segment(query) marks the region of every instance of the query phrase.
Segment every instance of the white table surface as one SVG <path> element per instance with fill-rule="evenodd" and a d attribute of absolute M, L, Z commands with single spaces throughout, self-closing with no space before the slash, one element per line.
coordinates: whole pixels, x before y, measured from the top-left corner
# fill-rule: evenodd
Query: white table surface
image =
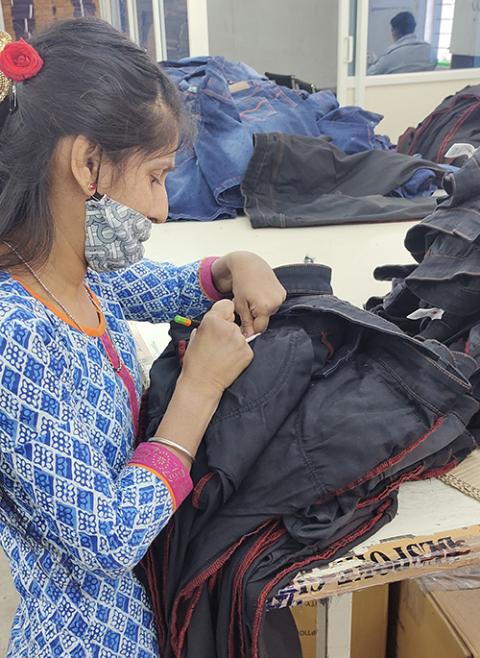
<path fill-rule="evenodd" d="M 273 266 L 302 262 L 306 255 L 313 257 L 316 263 L 328 265 L 333 269 L 332 282 L 334 295 L 361 306 L 371 295 L 383 295 L 389 288 L 389 283 L 374 281 L 373 270 L 378 265 L 389 263 L 405 263 L 413 261 L 410 255 L 405 249 L 403 243 L 406 232 L 414 223 L 408 222 L 380 224 L 350 225 L 293 229 L 252 229 L 248 218 L 240 217 L 235 219 L 210 222 L 173 222 L 153 227 L 152 236 L 146 244 L 146 257 L 179 264 L 203 258 L 210 255 L 220 255 L 237 250 L 246 250 L 255 252 L 264 258 Z M 154 326 L 142 324 L 138 327 L 152 351 L 157 354 L 163 350 L 168 339 L 166 326 Z"/>

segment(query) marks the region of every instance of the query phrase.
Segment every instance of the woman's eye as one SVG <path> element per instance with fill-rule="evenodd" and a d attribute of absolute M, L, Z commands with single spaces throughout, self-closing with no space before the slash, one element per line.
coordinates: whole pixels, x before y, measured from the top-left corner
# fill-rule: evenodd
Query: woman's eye
<path fill-rule="evenodd" d="M 153 176 L 152 175 L 151 180 L 152 184 L 161 184 L 162 182 L 160 178 Z"/>

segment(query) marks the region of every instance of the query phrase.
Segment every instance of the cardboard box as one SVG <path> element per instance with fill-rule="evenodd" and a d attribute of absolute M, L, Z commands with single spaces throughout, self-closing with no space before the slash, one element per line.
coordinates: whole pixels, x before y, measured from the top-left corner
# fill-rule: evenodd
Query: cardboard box
<path fill-rule="evenodd" d="M 382 585 L 358 591 L 353 594 L 352 611 L 351 650 L 350 658 L 385 658 L 388 622 L 388 585 Z M 292 608 L 293 615 L 298 629 L 302 648 L 303 658 L 316 658 L 316 602 L 307 602 L 303 605 Z"/>
<path fill-rule="evenodd" d="M 480 658 L 480 625 L 479 621 L 480 599 L 480 589 L 424 593 L 414 579 L 400 583 L 399 605 L 397 614 L 395 639 L 396 649 L 396 658 Z"/>
<path fill-rule="evenodd" d="M 358 591 L 353 594 L 352 617 L 351 651 L 350 658 L 385 658 L 387 645 L 387 636 L 389 616 L 389 585 L 381 585 Z"/>
<path fill-rule="evenodd" d="M 291 608 L 292 613 L 298 630 L 302 651 L 303 658 L 315 658 L 316 654 L 316 602 L 306 602 L 305 604 Z"/>

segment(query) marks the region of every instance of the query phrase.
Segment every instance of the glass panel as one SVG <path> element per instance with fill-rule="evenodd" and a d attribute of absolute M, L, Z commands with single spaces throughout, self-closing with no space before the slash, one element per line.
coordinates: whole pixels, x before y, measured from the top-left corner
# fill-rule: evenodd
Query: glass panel
<path fill-rule="evenodd" d="M 153 22 L 153 17 L 152 0 L 136 0 L 137 10 L 138 31 L 139 45 L 146 50 L 153 60 L 161 59 L 161 54 L 159 53 L 157 58 L 155 39 L 155 34 Z"/>
<path fill-rule="evenodd" d="M 358 9 L 357 7 L 358 3 L 357 0 L 350 0 L 349 30 L 349 34 L 351 46 L 351 52 L 349 53 L 351 58 L 348 65 L 348 76 L 354 76 L 356 71 L 356 39 L 355 37 L 356 33 L 357 13 Z"/>
<path fill-rule="evenodd" d="M 130 35 L 129 30 L 128 9 L 126 0 L 110 0 L 111 23 L 115 28 L 128 36 Z"/>
<path fill-rule="evenodd" d="M 5 30 L 15 39 L 28 38 L 37 31 L 45 27 L 56 20 L 62 20 L 74 17 L 89 16 L 99 16 L 98 0 L 59 0 L 55 1 L 49 0 L 1 0 L 5 26 Z"/>
<path fill-rule="evenodd" d="M 405 0 L 401 2 L 393 0 L 370 0 L 369 7 L 368 63 L 368 73 L 372 75 L 424 71 L 439 71 L 480 66 L 480 0 L 467 1 L 463 0 Z"/>
<path fill-rule="evenodd" d="M 170 60 L 177 60 L 189 56 L 188 10 L 187 9 L 187 0 L 164 0 L 165 29 L 167 45 L 167 58 Z"/>

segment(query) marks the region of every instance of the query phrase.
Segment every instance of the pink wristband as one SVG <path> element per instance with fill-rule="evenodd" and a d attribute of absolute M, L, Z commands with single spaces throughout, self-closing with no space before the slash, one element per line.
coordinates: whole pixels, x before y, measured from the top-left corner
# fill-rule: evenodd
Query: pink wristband
<path fill-rule="evenodd" d="M 200 286 L 206 297 L 212 301 L 218 301 L 224 298 L 224 295 L 218 291 L 214 284 L 212 272 L 212 266 L 215 261 L 218 260 L 218 257 L 208 257 L 201 261 L 199 269 L 199 276 Z"/>
<path fill-rule="evenodd" d="M 128 464 L 134 466 L 141 467 L 151 471 L 166 485 L 172 497 L 174 504 L 174 509 L 177 509 L 193 489 L 193 484 L 189 473 L 185 466 L 175 454 L 160 444 L 146 441 L 140 444 L 135 450 Z"/>

